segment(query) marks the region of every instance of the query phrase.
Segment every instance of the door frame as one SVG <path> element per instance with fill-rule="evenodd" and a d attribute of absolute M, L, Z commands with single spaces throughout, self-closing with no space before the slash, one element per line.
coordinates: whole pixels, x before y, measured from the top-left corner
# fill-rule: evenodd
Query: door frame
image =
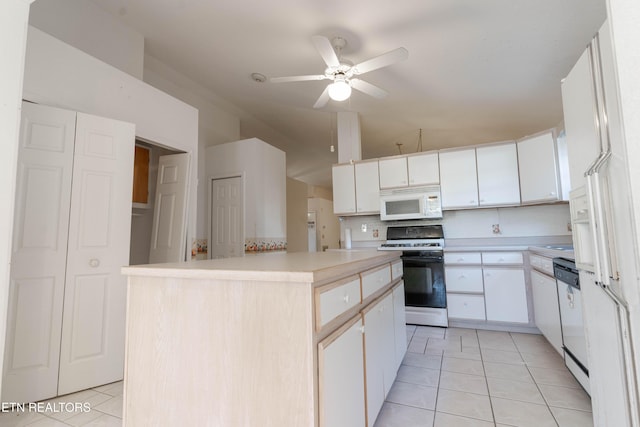
<path fill-rule="evenodd" d="M 213 239 L 213 231 L 211 226 L 212 216 L 212 204 L 211 195 L 213 187 L 213 181 L 222 179 L 237 178 L 241 178 L 242 197 L 243 209 L 242 216 L 241 241 L 245 242 L 245 231 L 246 209 L 246 175 L 244 171 L 233 173 L 219 174 L 209 175 L 207 178 L 207 253 L 207 259 L 211 259 L 211 246 Z"/>

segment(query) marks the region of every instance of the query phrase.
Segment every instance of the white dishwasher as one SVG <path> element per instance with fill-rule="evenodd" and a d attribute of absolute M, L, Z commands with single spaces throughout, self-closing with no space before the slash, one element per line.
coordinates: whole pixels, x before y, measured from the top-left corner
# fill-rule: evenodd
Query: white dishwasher
<path fill-rule="evenodd" d="M 563 258 L 553 258 L 554 274 L 557 280 L 563 345 L 565 364 L 585 390 L 589 393 L 589 386 L 587 352 L 585 335 L 582 312 L 582 301 L 578 271 L 575 265 L 575 261 Z"/>

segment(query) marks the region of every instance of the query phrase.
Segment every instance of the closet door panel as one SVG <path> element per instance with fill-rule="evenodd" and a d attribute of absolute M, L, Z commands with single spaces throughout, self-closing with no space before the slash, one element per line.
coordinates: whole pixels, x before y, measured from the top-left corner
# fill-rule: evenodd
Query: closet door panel
<path fill-rule="evenodd" d="M 120 268 L 128 264 L 131 220 L 133 164 L 135 129 L 131 124 L 78 113 L 70 219 L 69 242 L 61 348 L 60 372 L 58 394 L 64 394 L 119 380 L 123 378 L 126 286 L 125 278 L 120 274 Z"/>
<path fill-rule="evenodd" d="M 56 396 L 57 387 L 66 258 L 76 113 L 69 111 L 23 102 L 16 186 L 16 196 L 5 353 L 2 394 L 2 401 L 17 402 L 36 401 Z"/>

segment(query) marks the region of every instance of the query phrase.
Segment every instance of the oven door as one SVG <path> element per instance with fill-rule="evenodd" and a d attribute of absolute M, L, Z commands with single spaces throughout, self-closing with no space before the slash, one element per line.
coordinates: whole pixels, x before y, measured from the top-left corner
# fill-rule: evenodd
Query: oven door
<path fill-rule="evenodd" d="M 444 277 L 443 259 L 442 254 L 434 255 L 426 255 L 418 253 L 410 253 L 405 252 L 402 257 L 403 265 L 403 273 L 405 289 L 405 305 L 416 307 L 446 308 L 446 291 Z"/>

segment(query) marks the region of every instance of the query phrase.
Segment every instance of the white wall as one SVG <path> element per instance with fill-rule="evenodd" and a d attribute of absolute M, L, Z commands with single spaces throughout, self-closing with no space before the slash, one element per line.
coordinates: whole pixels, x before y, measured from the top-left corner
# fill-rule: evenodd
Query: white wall
<path fill-rule="evenodd" d="M 325 247 L 329 249 L 336 249 L 340 247 L 340 224 L 337 216 L 333 214 L 333 202 L 324 198 L 318 197 L 308 198 L 308 207 L 309 211 L 316 212 L 316 223 L 318 238 L 318 250 L 322 251 Z"/>
<path fill-rule="evenodd" d="M 2 367 L 4 359 L 4 354 L 8 300 L 13 222 L 16 173 L 23 79 L 24 55 L 26 45 L 28 16 L 30 0 L 3 0 L 0 4 L 0 65 L 0 123 L 0 141 L 2 141 L 2 154 L 0 158 L 0 317 L 0 372 L 3 372 Z"/>
<path fill-rule="evenodd" d="M 198 113 L 196 109 L 125 73 L 33 27 L 29 27 L 24 76 L 24 98 L 35 102 L 129 122 L 136 124 L 136 136 L 141 139 L 178 150 L 190 153 L 192 158 L 190 187 L 188 203 L 188 229 L 187 238 L 190 243 L 195 236 L 196 223 L 198 136 Z"/>
<path fill-rule="evenodd" d="M 205 149 L 210 146 L 240 140 L 240 118 L 219 106 L 223 105 L 230 110 L 234 108 L 209 90 L 191 80 L 152 57 L 147 55 L 144 61 L 144 81 L 161 90 L 197 108 L 198 112 L 198 152 L 204 154 Z M 197 198 L 197 224 L 196 235 L 199 240 L 207 237 L 207 194 L 208 184 L 199 184 Z M 201 155 L 198 159 L 198 183 L 206 183 L 206 173 L 205 156 Z"/>
<path fill-rule="evenodd" d="M 62 41 L 79 49 L 141 80 L 143 75 L 144 45 L 144 38 L 138 33 L 126 26 L 90 1 L 64 0 L 37 0 L 31 7 L 29 18 L 30 24 Z"/>
<path fill-rule="evenodd" d="M 455 239 L 489 239 L 497 241 L 507 238 L 522 238 L 555 237 L 571 242 L 571 233 L 567 227 L 570 222 L 569 204 L 563 204 L 501 208 L 474 209 L 454 211 L 445 211 L 443 220 L 417 221 L 381 221 L 379 216 L 344 217 L 341 226 L 341 240 L 344 240 L 344 228 L 352 228 L 352 242 L 372 242 L 376 245 L 380 242 L 386 240 L 386 227 L 392 225 L 435 224 L 443 224 L 445 239 L 451 241 Z M 493 224 L 499 224 L 500 234 L 493 234 Z M 367 231 L 361 231 L 364 224 Z M 377 230 L 378 237 L 373 237 Z"/>
<path fill-rule="evenodd" d="M 245 176 L 245 240 L 259 238 L 286 238 L 286 157 L 284 152 L 256 138 L 252 138 L 214 146 L 206 148 L 206 167 L 208 179 L 241 175 Z"/>

